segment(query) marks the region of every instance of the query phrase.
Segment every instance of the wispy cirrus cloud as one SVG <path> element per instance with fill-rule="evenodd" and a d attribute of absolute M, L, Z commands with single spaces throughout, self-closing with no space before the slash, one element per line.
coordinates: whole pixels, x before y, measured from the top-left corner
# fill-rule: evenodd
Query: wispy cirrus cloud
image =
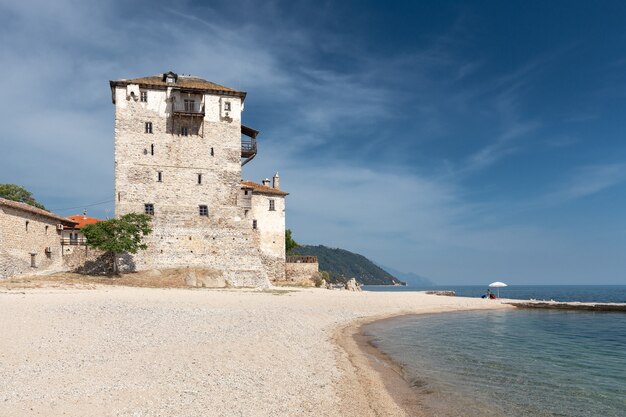
<path fill-rule="evenodd" d="M 485 169 L 496 163 L 507 156 L 514 153 L 520 146 L 517 141 L 540 127 L 540 123 L 535 121 L 527 121 L 529 122 L 515 123 L 506 127 L 506 130 L 501 133 L 494 141 L 468 157 L 465 165 L 461 168 L 460 173 L 464 174 Z"/>
<path fill-rule="evenodd" d="M 594 165 L 586 166 L 578 169 L 574 173 L 566 182 L 560 190 L 553 194 L 552 201 L 561 202 L 582 198 L 602 192 L 626 182 L 626 163 L 607 163 L 609 164 Z"/>

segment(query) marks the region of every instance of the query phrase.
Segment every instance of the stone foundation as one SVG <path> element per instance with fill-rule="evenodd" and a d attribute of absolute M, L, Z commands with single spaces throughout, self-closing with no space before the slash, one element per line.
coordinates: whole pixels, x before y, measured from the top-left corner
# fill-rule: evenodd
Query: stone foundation
<path fill-rule="evenodd" d="M 264 267 L 269 279 L 273 282 L 285 281 L 285 261 L 284 259 L 266 255 L 262 255 L 262 263 Z"/>
<path fill-rule="evenodd" d="M 304 284 L 308 285 L 312 285 L 314 281 L 317 277 L 319 273 L 318 270 L 318 263 L 285 263 L 285 283 Z"/>

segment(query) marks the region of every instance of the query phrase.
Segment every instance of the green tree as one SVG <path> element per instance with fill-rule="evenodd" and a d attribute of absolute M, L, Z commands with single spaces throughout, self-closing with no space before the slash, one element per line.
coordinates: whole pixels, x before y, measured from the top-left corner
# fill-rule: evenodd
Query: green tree
<path fill-rule="evenodd" d="M 0 197 L 10 200 L 25 203 L 30 205 L 41 209 L 46 210 L 46 208 L 40 203 L 36 201 L 31 192 L 20 186 L 13 184 L 0 184 Z"/>
<path fill-rule="evenodd" d="M 292 238 L 292 233 L 290 229 L 286 229 L 285 232 L 285 250 L 287 254 L 292 250 L 299 247 L 301 246 Z"/>
<path fill-rule="evenodd" d="M 86 237 L 88 246 L 104 251 L 113 256 L 113 272 L 116 276 L 119 270 L 117 255 L 124 252 L 135 254 L 141 249 L 146 249 L 147 247 L 142 241 L 144 236 L 148 235 L 152 232 L 151 223 L 151 216 L 143 214 L 132 213 L 121 216 L 119 219 L 112 219 L 85 226 L 81 231 Z"/>

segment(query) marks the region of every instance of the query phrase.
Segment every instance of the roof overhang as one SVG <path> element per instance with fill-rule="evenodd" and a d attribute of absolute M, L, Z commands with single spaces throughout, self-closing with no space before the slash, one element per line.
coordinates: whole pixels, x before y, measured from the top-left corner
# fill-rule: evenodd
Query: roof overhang
<path fill-rule="evenodd" d="M 256 138 L 259 133 L 259 131 L 249 127 L 242 124 L 241 127 L 241 133 L 245 135 L 254 139 L 256 139 Z"/>
<path fill-rule="evenodd" d="M 139 86 L 149 88 L 155 90 L 161 90 L 165 91 L 169 88 L 176 90 L 199 94 L 209 93 L 209 94 L 233 97 L 238 97 L 244 102 L 247 94 L 248 93 L 238 91 L 214 89 L 202 88 L 197 88 L 173 85 L 154 84 L 141 82 L 136 82 L 132 80 L 109 80 L 112 96 L 112 103 L 115 104 L 115 87 L 125 87 L 131 84 L 138 84 Z"/>
<path fill-rule="evenodd" d="M 2 198 L 0 198 L 0 206 L 4 206 L 18 211 L 27 212 L 36 215 L 52 219 L 59 222 L 65 226 L 72 226 L 77 224 L 77 223 L 69 219 L 48 211 L 32 206 L 28 204 Z"/>

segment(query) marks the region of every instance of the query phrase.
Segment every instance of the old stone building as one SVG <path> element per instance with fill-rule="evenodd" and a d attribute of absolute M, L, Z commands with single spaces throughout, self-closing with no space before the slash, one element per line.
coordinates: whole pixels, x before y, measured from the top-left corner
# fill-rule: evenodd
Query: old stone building
<path fill-rule="evenodd" d="M 75 223 L 68 219 L 30 205 L 0 198 L 0 279 L 22 274 L 43 272 L 49 270 L 59 270 L 63 268 L 62 257 L 61 235 L 64 227 L 73 227 Z"/>
<path fill-rule="evenodd" d="M 139 270 L 188 267 L 218 270 L 232 286 L 267 286 L 270 279 L 281 279 L 284 275 L 284 197 L 288 194 L 279 190 L 277 175 L 273 187 L 241 181 L 242 166 L 254 158 L 257 150 L 256 141 L 258 131 L 241 124 L 245 93 L 195 77 L 169 72 L 161 75 L 110 82 L 115 112 L 115 211 L 117 217 L 132 212 L 146 213 L 153 216 L 153 233 L 145 240 L 149 248 L 136 254 L 127 268 Z"/>

